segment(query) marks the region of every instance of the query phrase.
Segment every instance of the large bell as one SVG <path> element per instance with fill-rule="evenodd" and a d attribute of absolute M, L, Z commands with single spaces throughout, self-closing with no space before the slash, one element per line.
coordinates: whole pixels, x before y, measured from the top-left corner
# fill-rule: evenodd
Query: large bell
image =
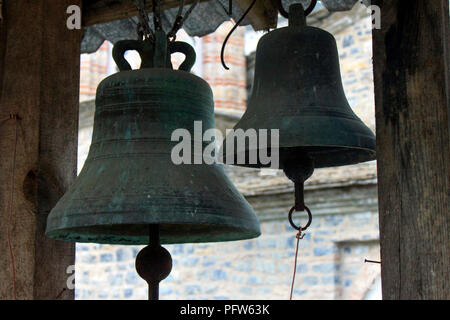
<path fill-rule="evenodd" d="M 341 80 L 337 46 L 334 38 L 330 33 L 318 28 L 306 26 L 302 4 L 295 4 L 290 7 L 289 18 L 289 26 L 274 30 L 263 36 L 257 45 L 253 88 L 246 112 L 233 129 L 253 129 L 279 129 L 279 168 L 284 168 L 287 162 L 306 157 L 311 159 L 315 168 L 354 164 L 375 159 L 375 135 L 353 112 L 345 96 Z M 224 162 L 227 155 L 237 165 L 260 167 L 266 166 L 259 161 L 253 164 L 249 162 L 249 152 L 258 152 L 261 147 L 259 142 L 253 145 L 246 143 L 245 148 L 237 149 L 236 144 L 227 150 L 230 134 L 225 140 L 222 148 Z M 245 163 L 239 163 L 236 156 L 245 151 Z M 229 155 L 230 149 L 233 154 Z"/>
<path fill-rule="evenodd" d="M 183 71 L 171 69 L 170 61 L 161 63 L 166 55 L 156 50 L 148 43 L 141 41 L 125 41 L 116 45 L 113 54 L 121 71 L 104 79 L 97 88 L 96 105 L 92 142 L 85 165 L 73 185 L 49 214 L 46 233 L 52 238 L 69 241 L 120 244 L 147 244 L 149 240 L 149 225 L 159 224 L 161 243 L 213 242 L 253 238 L 260 235 L 259 223 L 253 210 L 227 177 L 220 164 L 187 164 L 175 165 L 171 159 L 171 150 L 179 142 L 171 141 L 172 131 L 183 127 L 191 132 L 194 145 L 194 121 L 202 121 L 203 131 L 214 127 L 213 95 L 209 85 L 202 79 L 188 72 L 195 61 L 195 54 L 189 44 L 178 42 L 170 43 L 168 57 L 171 52 L 180 51 L 186 54 L 186 60 L 180 67 Z M 123 52 L 131 49 L 138 50 L 143 60 L 140 70 L 123 71 L 131 68 L 123 58 Z"/>

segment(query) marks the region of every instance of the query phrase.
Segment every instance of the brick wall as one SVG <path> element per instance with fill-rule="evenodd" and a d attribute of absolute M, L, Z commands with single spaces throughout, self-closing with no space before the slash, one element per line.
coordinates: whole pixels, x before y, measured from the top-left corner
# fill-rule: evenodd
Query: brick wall
<path fill-rule="evenodd" d="M 226 46 L 224 57 L 225 62 L 230 69 L 226 71 L 222 66 L 220 60 L 220 54 L 223 41 L 233 25 L 228 21 L 219 27 L 215 32 L 202 38 L 202 46 L 203 68 L 202 77 L 209 83 L 213 90 L 215 107 L 216 109 L 235 110 L 244 110 L 246 106 L 247 93 L 246 84 L 246 66 L 244 52 L 244 32 L 245 28 L 237 28 L 229 39 Z"/>
<path fill-rule="evenodd" d="M 92 54 L 82 54 L 80 57 L 80 100 L 81 102 L 93 99 L 95 98 L 96 90 L 99 83 L 108 73 L 108 67 L 111 63 L 110 53 L 111 49 L 111 45 L 105 41 L 101 46 L 96 53 Z"/>

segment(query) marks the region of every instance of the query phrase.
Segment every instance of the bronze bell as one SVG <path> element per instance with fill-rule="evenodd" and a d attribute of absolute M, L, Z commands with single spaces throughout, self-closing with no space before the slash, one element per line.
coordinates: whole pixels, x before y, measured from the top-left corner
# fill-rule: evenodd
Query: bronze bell
<path fill-rule="evenodd" d="M 321 29 L 307 26 L 302 4 L 292 4 L 289 11 L 289 26 L 273 30 L 261 38 L 257 46 L 256 54 L 254 83 L 246 112 L 233 129 L 252 129 L 275 129 L 279 129 L 279 168 L 295 167 L 295 163 L 305 166 L 311 166 L 303 176 L 309 176 L 314 168 L 339 166 L 359 163 L 375 159 L 375 135 L 353 112 L 345 96 L 341 79 L 336 41 L 331 34 Z M 258 151 L 261 147 L 259 142 L 253 145 L 247 143 L 244 149 L 239 150 L 235 147 L 226 148 L 230 135 L 228 135 L 222 147 L 224 163 L 230 150 L 233 154 L 227 159 L 233 159 L 233 164 L 254 167 L 265 167 L 261 162 L 249 163 L 249 152 Z M 245 163 L 237 163 L 238 152 L 245 152 Z"/>
<path fill-rule="evenodd" d="M 184 128 L 193 133 L 195 121 L 202 121 L 203 131 L 214 127 L 214 111 L 212 91 L 207 82 L 189 72 L 195 60 L 195 52 L 186 42 L 166 42 L 166 35 L 158 35 L 156 43 L 130 40 L 120 42 L 114 47 L 113 56 L 121 71 L 103 80 L 97 88 L 96 105 L 92 142 L 86 162 L 74 184 L 49 214 L 46 232 L 52 238 L 69 241 L 120 244 L 147 244 L 149 240 L 149 226 L 159 225 L 160 243 L 213 242 L 253 238 L 260 235 L 259 223 L 251 207 L 230 181 L 219 164 L 174 164 L 171 159 L 171 150 L 179 142 L 171 141 L 171 134 L 175 129 Z M 142 58 L 141 70 L 132 70 L 122 55 L 127 50 L 137 50 Z M 172 70 L 170 54 L 174 52 L 183 52 L 187 57 L 178 70 Z"/>

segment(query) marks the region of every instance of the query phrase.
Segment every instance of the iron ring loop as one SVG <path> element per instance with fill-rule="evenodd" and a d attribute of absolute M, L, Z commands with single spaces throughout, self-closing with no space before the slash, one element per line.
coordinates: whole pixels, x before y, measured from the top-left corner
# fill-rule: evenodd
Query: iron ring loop
<path fill-rule="evenodd" d="M 294 223 L 292 219 L 292 215 L 295 210 L 295 206 L 293 206 L 290 210 L 288 215 L 288 219 L 290 224 L 293 228 L 297 230 L 302 231 L 306 230 L 311 224 L 312 220 L 312 216 L 311 212 L 308 207 L 305 206 L 305 211 L 307 212 L 308 216 L 308 221 L 306 225 L 304 227 L 298 226 Z"/>
<path fill-rule="evenodd" d="M 282 0 L 278 0 L 278 9 L 281 15 L 286 18 L 288 19 L 289 18 L 289 14 L 284 8 L 282 2 Z M 314 9 L 317 3 L 317 0 L 311 0 L 309 7 L 304 11 L 305 17 L 309 15 Z"/>

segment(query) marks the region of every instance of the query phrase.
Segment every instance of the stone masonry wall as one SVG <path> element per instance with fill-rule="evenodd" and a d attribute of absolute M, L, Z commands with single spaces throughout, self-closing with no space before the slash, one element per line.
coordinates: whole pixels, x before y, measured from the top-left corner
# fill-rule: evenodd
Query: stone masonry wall
<path fill-rule="evenodd" d="M 376 204 L 376 187 L 371 185 L 355 187 L 347 190 L 347 199 L 335 189 L 318 191 L 313 195 L 307 193 L 308 198 L 323 199 L 319 202 L 311 203 L 310 208 L 314 214 L 313 222 L 300 244 L 300 250 L 294 294 L 294 299 L 363 299 L 379 275 L 379 265 L 363 263 L 365 259 L 379 260 L 378 229 L 378 218 Z M 224 243 L 204 244 L 181 244 L 165 246 L 173 257 L 173 267 L 171 275 L 160 284 L 160 299 L 288 299 L 293 268 L 295 248 L 295 232 L 285 219 L 272 221 L 265 219 L 261 222 L 262 236 L 257 239 Z M 118 246 L 93 244 L 77 244 L 76 299 L 146 299 L 147 295 L 146 283 L 134 271 L 134 259 L 141 246 Z M 322 214 L 320 208 L 331 205 L 339 214 L 332 213 Z M 358 205 L 358 194 L 365 200 Z M 253 206 L 257 200 L 250 198 L 250 202 Z M 286 210 L 282 207 L 280 211 L 285 214 Z M 284 201 L 284 207 L 289 202 Z"/>
<path fill-rule="evenodd" d="M 110 62 L 110 55 L 111 45 L 105 41 L 98 50 L 95 54 L 82 54 L 80 57 L 80 101 L 84 101 L 89 100 L 95 98 L 96 89 L 98 84 L 105 76 L 108 72 L 108 65 Z"/>
<path fill-rule="evenodd" d="M 294 233 L 291 228 L 282 222 L 263 223 L 265 235 L 261 239 L 221 244 L 183 244 L 167 246 L 173 257 L 174 261 L 172 273 L 161 285 L 160 292 L 162 299 L 287 299 L 289 294 L 295 247 Z M 369 256 L 377 258 L 378 246 L 375 240 L 330 243 L 331 237 L 340 237 L 341 224 L 349 224 L 353 216 L 346 216 L 342 220 L 326 217 L 314 222 L 316 227 L 311 229 L 301 243 L 300 256 L 294 293 L 294 299 L 362 299 L 379 273 L 379 268 L 374 265 L 363 265 L 364 258 Z M 77 254 L 76 299 L 145 299 L 147 295 L 146 285 L 137 275 L 134 269 L 134 259 L 139 249 L 138 247 L 124 247 L 105 245 L 92 245 L 78 244 Z M 377 218 L 368 217 L 368 223 Z M 365 281 L 357 281 L 360 277 Z"/>

